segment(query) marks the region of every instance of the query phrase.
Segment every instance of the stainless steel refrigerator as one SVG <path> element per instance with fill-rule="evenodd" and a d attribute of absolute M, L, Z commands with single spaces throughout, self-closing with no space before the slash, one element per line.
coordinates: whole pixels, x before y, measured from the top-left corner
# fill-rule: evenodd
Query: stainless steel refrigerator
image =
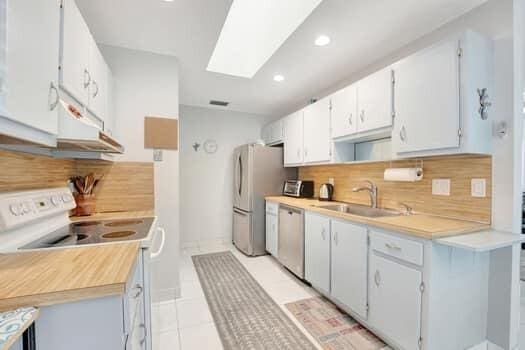
<path fill-rule="evenodd" d="M 255 256 L 266 254 L 265 245 L 265 197 L 271 195 L 282 195 L 282 187 L 285 180 L 297 178 L 297 170 L 293 168 L 283 168 L 283 149 L 276 147 L 268 147 L 256 144 L 239 146 L 234 152 L 234 184 L 233 217 L 233 244 L 246 255 Z"/>

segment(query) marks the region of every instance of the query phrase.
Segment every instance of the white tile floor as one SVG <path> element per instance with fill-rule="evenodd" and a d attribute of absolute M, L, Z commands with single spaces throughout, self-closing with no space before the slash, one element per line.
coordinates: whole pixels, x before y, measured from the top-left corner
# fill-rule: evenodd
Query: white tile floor
<path fill-rule="evenodd" d="M 201 254 L 228 250 L 232 251 L 239 260 L 266 291 L 312 342 L 317 345 L 316 341 L 305 330 L 289 313 L 284 304 L 294 301 L 318 295 L 316 291 L 300 282 L 290 273 L 279 265 L 272 257 L 268 256 L 249 258 L 236 250 L 232 245 L 222 244 L 214 244 L 214 245 L 184 250 L 181 255 L 181 298 L 175 301 L 153 305 L 152 310 L 153 345 L 154 350 L 194 350 L 198 349 L 215 350 L 222 350 L 222 345 L 207 304 L 195 269 L 191 260 L 191 255 Z"/>

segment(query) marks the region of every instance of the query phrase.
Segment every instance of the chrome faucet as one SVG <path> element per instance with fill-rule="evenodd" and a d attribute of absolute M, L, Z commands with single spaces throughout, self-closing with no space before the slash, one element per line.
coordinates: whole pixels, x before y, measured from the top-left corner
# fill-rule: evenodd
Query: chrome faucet
<path fill-rule="evenodd" d="M 378 189 L 376 185 L 372 182 L 367 180 L 364 181 L 371 186 L 367 187 L 359 187 L 353 188 L 353 192 L 368 191 L 370 196 L 371 206 L 373 208 L 377 208 L 377 203 Z"/>

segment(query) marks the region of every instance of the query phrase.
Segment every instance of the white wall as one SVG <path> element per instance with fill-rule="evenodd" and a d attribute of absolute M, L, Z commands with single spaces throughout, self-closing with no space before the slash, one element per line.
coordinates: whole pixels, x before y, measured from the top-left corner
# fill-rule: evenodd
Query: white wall
<path fill-rule="evenodd" d="M 267 118 L 249 114 L 181 105 L 180 120 L 180 147 L 181 205 L 181 245 L 187 247 L 213 243 L 222 241 L 231 242 L 232 236 L 233 178 L 233 149 L 240 145 L 253 142 L 260 139 L 261 129 Z M 218 145 L 218 151 L 214 154 L 208 154 L 204 151 L 202 146 L 207 139 L 214 139 Z M 202 145 L 199 151 L 195 152 L 192 146 L 196 142 Z"/>
<path fill-rule="evenodd" d="M 161 116 L 171 118 L 178 118 L 179 108 L 179 76 L 177 59 L 173 57 L 107 46 L 102 46 L 102 51 L 112 71 L 114 79 L 113 96 L 115 119 L 115 136 L 125 146 L 125 153 L 118 157 L 117 161 L 153 162 L 152 150 L 144 148 L 144 116 Z M 167 236 L 166 245 L 162 254 L 152 265 L 152 296 L 154 301 L 174 299 L 179 293 L 178 260 L 179 244 L 179 151 L 164 151 L 164 161 L 154 163 L 155 178 L 155 212 L 158 217 L 160 226 L 166 229 Z"/>

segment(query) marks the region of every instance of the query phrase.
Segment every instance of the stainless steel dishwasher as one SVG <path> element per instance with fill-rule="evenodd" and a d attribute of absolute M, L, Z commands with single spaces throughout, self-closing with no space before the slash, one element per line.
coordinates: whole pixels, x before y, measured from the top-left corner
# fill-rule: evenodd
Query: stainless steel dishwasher
<path fill-rule="evenodd" d="M 281 204 L 279 208 L 279 223 L 278 246 L 278 260 L 286 267 L 297 276 L 304 280 L 304 251 L 305 247 L 304 240 L 304 211 L 300 209 Z"/>

